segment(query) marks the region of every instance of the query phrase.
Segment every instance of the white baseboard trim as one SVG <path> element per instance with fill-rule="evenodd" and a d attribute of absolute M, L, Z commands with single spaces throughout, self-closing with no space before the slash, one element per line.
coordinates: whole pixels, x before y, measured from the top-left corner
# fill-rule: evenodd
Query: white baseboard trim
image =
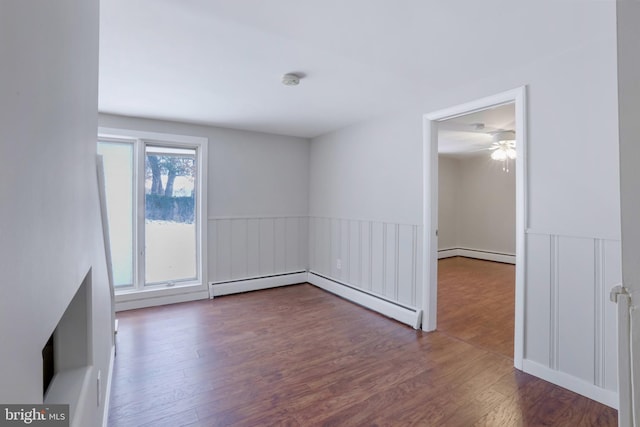
<path fill-rule="evenodd" d="M 458 256 L 477 259 L 499 262 L 503 263 L 516 264 L 516 259 L 515 255 L 512 255 L 472 249 L 460 248 L 454 248 L 450 249 L 438 250 L 438 259 L 440 259 Z"/>
<path fill-rule="evenodd" d="M 110 354 L 110 358 L 105 393 L 102 400 L 103 410 L 103 416 L 102 427 L 108 427 L 108 423 L 110 402 L 110 398 L 115 357 L 115 344 L 111 349 Z"/>
<path fill-rule="evenodd" d="M 210 284 L 210 292 L 214 297 L 219 296 L 252 291 L 303 283 L 307 281 L 307 273 L 306 272 L 294 272 L 259 278 L 247 279 Z"/>
<path fill-rule="evenodd" d="M 618 392 L 604 389 L 588 382 L 563 372 L 557 371 L 530 360 L 525 359 L 523 362 L 523 371 L 527 373 L 535 376 L 552 383 L 599 402 L 612 408 L 617 409 L 619 404 Z"/>
<path fill-rule="evenodd" d="M 312 284 L 320 288 L 344 298 L 362 306 L 406 324 L 417 330 L 420 326 L 422 315 L 422 310 L 418 309 L 412 309 L 401 306 L 364 292 L 358 290 L 347 285 L 324 277 L 309 271 L 307 281 Z"/>
<path fill-rule="evenodd" d="M 183 293 L 183 294 L 168 295 L 123 301 L 117 301 L 115 305 L 115 312 L 136 309 L 171 304 L 205 299 L 209 299 L 209 293 L 207 289 L 194 292 Z"/>
<path fill-rule="evenodd" d="M 459 256 L 458 253 L 458 249 L 453 248 L 455 249 L 448 249 L 438 250 L 438 259 L 442 259 L 447 258 Z"/>

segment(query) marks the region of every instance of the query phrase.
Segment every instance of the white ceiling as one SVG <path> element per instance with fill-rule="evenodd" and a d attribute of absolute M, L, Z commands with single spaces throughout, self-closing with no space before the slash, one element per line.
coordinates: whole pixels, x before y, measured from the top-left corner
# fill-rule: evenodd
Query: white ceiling
<path fill-rule="evenodd" d="M 414 104 L 434 93 L 504 71 L 506 66 L 517 67 L 542 58 L 559 54 L 591 37 L 588 17 L 594 14 L 585 1 L 430 0 L 101 0 L 99 108 L 101 112 L 197 123 L 305 137 L 312 137 Z M 285 87 L 279 82 L 282 74 L 295 71 L 307 74 L 298 87 Z"/>
<path fill-rule="evenodd" d="M 508 104 L 449 119 L 438 123 L 438 153 L 454 157 L 463 157 L 484 154 L 493 142 L 493 134 L 498 131 L 507 130 L 515 131 L 515 104 Z"/>

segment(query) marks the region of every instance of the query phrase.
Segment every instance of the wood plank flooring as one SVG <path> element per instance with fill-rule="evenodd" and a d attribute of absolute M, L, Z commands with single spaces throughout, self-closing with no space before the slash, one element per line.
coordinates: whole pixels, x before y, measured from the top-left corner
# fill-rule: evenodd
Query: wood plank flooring
<path fill-rule="evenodd" d="M 482 348 L 513 358 L 514 341 L 515 265 L 460 257 L 453 257 L 438 261 L 438 322 L 437 329 L 446 334 Z"/>
<path fill-rule="evenodd" d="M 201 301 L 119 313 L 118 352 L 115 362 L 109 417 L 109 426 L 373 426 L 509 426 L 532 425 L 584 426 L 617 426 L 615 410 L 515 370 L 510 359 L 441 332 L 422 333 L 341 299 L 308 284 L 304 284 Z"/>

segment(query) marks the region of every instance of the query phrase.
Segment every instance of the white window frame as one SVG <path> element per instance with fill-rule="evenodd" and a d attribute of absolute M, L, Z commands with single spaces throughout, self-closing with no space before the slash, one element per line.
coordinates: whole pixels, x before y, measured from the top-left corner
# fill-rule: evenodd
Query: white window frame
<path fill-rule="evenodd" d="M 116 311 L 208 298 L 209 294 L 207 276 L 207 221 L 207 186 L 208 138 L 113 128 L 98 127 L 98 141 L 111 142 L 130 143 L 134 145 L 133 174 L 134 185 L 133 222 L 133 238 L 134 262 L 133 271 L 134 285 L 115 289 Z M 145 168 L 146 145 L 187 148 L 196 150 L 196 167 L 198 174 L 196 181 L 196 254 L 197 276 L 195 280 L 145 285 L 145 252 L 140 246 L 145 241 L 144 218 L 144 180 L 140 179 L 139 174 Z"/>

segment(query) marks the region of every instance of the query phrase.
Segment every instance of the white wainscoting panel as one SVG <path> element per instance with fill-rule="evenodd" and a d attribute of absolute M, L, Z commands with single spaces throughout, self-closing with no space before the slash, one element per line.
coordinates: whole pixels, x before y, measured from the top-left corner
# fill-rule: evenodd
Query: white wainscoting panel
<path fill-rule="evenodd" d="M 558 370 L 582 379 L 595 385 L 594 372 L 596 367 L 594 363 L 595 345 L 595 331 L 594 302 L 595 298 L 594 285 L 595 266 L 594 257 L 594 239 L 572 238 L 559 236 L 558 253 L 556 254 L 558 274 L 558 318 L 557 331 L 558 345 L 556 350 L 558 354 Z"/>
<path fill-rule="evenodd" d="M 230 236 L 231 246 L 231 271 L 230 278 L 237 277 L 247 276 L 249 263 L 247 254 L 248 252 L 248 225 L 247 221 L 235 221 L 231 220 L 231 232 Z"/>
<path fill-rule="evenodd" d="M 421 226 L 364 220 L 318 217 L 309 217 L 309 235 L 310 271 L 334 281 L 392 302 L 398 303 L 408 307 L 415 307 L 419 304 L 421 292 Z"/>
<path fill-rule="evenodd" d="M 529 230 L 527 234 L 527 252 L 525 330 L 526 341 L 524 370 L 538 376 L 543 371 L 545 379 L 612 406 L 616 406 L 617 368 L 616 306 L 608 300 L 608 291 L 621 281 L 621 260 L 620 241 L 587 237 L 555 235 Z"/>
<path fill-rule="evenodd" d="M 275 266 L 276 262 L 275 249 L 276 244 L 275 231 L 276 218 L 264 218 L 259 220 L 259 259 L 260 275 L 263 276 L 271 275 L 275 274 L 276 270 Z"/>
<path fill-rule="evenodd" d="M 528 265 L 532 266 L 526 270 L 526 298 L 525 321 L 525 353 L 524 358 L 536 361 L 545 366 L 551 366 L 551 344 L 552 338 L 550 334 L 551 329 L 551 268 L 550 263 L 551 259 L 550 250 L 551 241 L 550 236 L 538 235 L 528 235 L 527 240 Z"/>
<path fill-rule="evenodd" d="M 618 380 L 617 363 L 618 359 L 617 318 L 617 309 L 616 304 L 610 302 L 609 295 L 611 288 L 610 284 L 618 284 L 622 283 L 621 259 L 621 246 L 620 241 L 614 241 L 608 240 L 604 242 L 604 253 L 600 253 L 601 261 L 603 267 L 602 278 L 600 285 L 598 302 L 601 308 L 602 317 L 601 328 L 601 356 L 599 360 L 601 368 L 599 369 L 601 385 L 608 390 L 616 390 L 618 387 Z"/>
<path fill-rule="evenodd" d="M 260 219 L 248 219 L 246 227 L 247 227 L 247 277 L 257 277 L 261 276 L 260 259 Z M 214 273 L 213 278 L 217 277 Z"/>
<path fill-rule="evenodd" d="M 303 271 L 307 271 L 308 231 L 308 218 L 304 216 L 292 216 L 288 217 L 209 218 L 209 234 L 208 238 L 209 250 L 209 281 L 214 286 L 218 283 L 261 278 Z"/>
<path fill-rule="evenodd" d="M 360 232 L 360 227 L 358 221 L 347 221 L 347 227 L 349 236 L 347 240 L 348 244 L 347 246 L 348 250 L 348 273 L 346 279 L 349 283 L 360 284 L 361 282 L 361 264 L 360 249 L 361 245 Z"/>
<path fill-rule="evenodd" d="M 370 248 L 372 257 L 371 260 L 371 285 L 370 287 L 371 291 L 379 295 L 384 295 L 385 263 L 385 228 L 383 223 L 377 222 L 370 222 L 371 242 L 371 248 Z"/>

